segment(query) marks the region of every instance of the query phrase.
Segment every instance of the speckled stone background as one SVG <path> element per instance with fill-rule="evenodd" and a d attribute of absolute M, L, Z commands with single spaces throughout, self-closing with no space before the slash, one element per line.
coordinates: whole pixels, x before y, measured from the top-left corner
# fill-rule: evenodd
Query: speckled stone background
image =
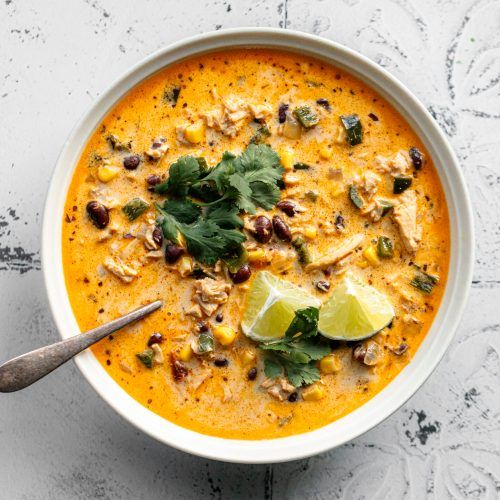
<path fill-rule="evenodd" d="M 376 61 L 405 83 L 427 106 L 454 145 L 468 182 L 475 212 L 477 251 L 473 287 L 466 313 L 452 346 L 442 363 L 423 387 L 400 411 L 366 435 L 336 450 L 307 460 L 272 466 L 238 466 L 195 458 L 160 444 L 143 435 L 117 416 L 94 392 L 71 363 L 25 392 L 0 396 L 0 499 L 189 499 L 198 498 L 337 499 L 497 499 L 500 495 L 500 172 L 500 1 L 487 0 L 175 0 L 31 0 L 0 0 L 0 268 L 1 360 L 57 339 L 43 287 L 39 253 L 42 209 L 53 165 L 71 128 L 97 95 L 130 66 L 154 50 L 185 37 L 210 30 L 241 26 L 271 26 L 307 31 L 346 44 Z"/>

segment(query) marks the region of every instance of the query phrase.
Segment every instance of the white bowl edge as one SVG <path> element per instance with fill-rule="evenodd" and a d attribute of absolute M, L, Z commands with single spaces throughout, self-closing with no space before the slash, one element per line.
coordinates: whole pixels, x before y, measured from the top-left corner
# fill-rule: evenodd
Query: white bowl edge
<path fill-rule="evenodd" d="M 208 458 L 238 463 L 274 463 L 307 457 L 336 447 L 361 435 L 388 417 L 414 394 L 436 367 L 451 341 L 465 307 L 472 277 L 474 254 L 472 211 L 464 179 L 457 160 L 444 135 L 425 108 L 397 79 L 365 57 L 336 43 L 305 33 L 269 28 L 237 28 L 199 35 L 161 49 L 139 63 L 116 81 L 96 101 L 74 129 L 64 146 L 55 168 L 47 195 L 43 219 L 42 242 L 42 265 L 49 302 L 58 329 L 63 339 L 80 333 L 66 291 L 62 265 L 61 233 L 65 198 L 74 168 L 87 139 L 104 116 L 125 93 L 145 78 L 169 64 L 205 52 L 245 46 L 279 48 L 303 53 L 327 61 L 359 77 L 395 106 L 417 133 L 433 158 L 446 194 L 450 218 L 451 244 L 450 270 L 442 302 L 431 329 L 410 363 L 387 387 L 361 407 L 342 418 L 317 430 L 293 436 L 268 440 L 234 440 L 203 435 L 176 425 L 158 416 L 137 402 L 112 380 L 90 351 L 80 354 L 74 361 L 95 390 L 121 415 L 138 428 L 160 441 L 187 452 Z"/>

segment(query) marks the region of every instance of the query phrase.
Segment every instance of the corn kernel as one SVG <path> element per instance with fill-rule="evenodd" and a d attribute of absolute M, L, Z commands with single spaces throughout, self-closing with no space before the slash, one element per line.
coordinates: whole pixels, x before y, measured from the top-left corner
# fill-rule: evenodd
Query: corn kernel
<path fill-rule="evenodd" d="M 368 246 L 363 252 L 363 257 L 368 261 L 370 265 L 374 266 L 378 266 L 380 263 L 375 246 Z"/>
<path fill-rule="evenodd" d="M 256 354 L 253 350 L 247 349 L 245 349 L 241 354 L 241 359 L 243 366 L 247 366 L 254 363 L 256 359 Z"/>
<path fill-rule="evenodd" d="M 193 354 L 192 346 L 188 343 L 187 343 L 178 351 L 177 356 L 180 360 L 186 362 L 190 361 L 191 358 Z"/>
<path fill-rule="evenodd" d="M 366 260 L 363 259 L 356 262 L 356 265 L 362 269 L 363 269 L 367 268 L 369 264 Z"/>
<path fill-rule="evenodd" d="M 213 333 L 214 337 L 218 342 L 224 346 L 227 346 L 233 343 L 237 336 L 237 332 L 233 329 L 229 327 L 221 325 L 213 326 Z"/>
<path fill-rule="evenodd" d="M 333 152 L 332 148 L 327 145 L 324 145 L 320 150 L 320 156 L 321 158 L 327 160 L 332 158 Z"/>
<path fill-rule="evenodd" d="M 184 136 L 186 140 L 193 144 L 198 144 L 204 139 L 205 135 L 205 126 L 204 121 L 200 120 L 188 126 L 187 126 L 184 132 Z"/>
<path fill-rule="evenodd" d="M 338 356 L 334 354 L 330 354 L 322 358 L 319 364 L 320 371 L 325 374 L 331 374 L 340 371 L 342 364 Z"/>
<path fill-rule="evenodd" d="M 253 264 L 257 264 L 265 262 L 266 258 L 266 254 L 265 250 L 261 248 L 256 248 L 258 249 L 251 250 L 247 252 L 248 261 Z"/>
<path fill-rule="evenodd" d="M 179 262 L 178 269 L 179 273 L 181 277 L 185 277 L 189 275 L 193 270 L 194 266 L 192 259 L 188 256 L 182 256 Z"/>
<path fill-rule="evenodd" d="M 117 166 L 109 165 L 103 165 L 97 168 L 97 176 L 100 181 L 105 183 L 109 182 L 117 176 L 121 170 L 121 168 Z"/>
<path fill-rule="evenodd" d="M 303 229 L 303 233 L 306 238 L 311 240 L 316 238 L 317 236 L 317 228 L 314 226 L 307 226 Z"/>
<path fill-rule="evenodd" d="M 289 149 L 286 149 L 282 151 L 281 150 L 280 155 L 281 163 L 285 170 L 286 171 L 291 171 L 293 170 L 294 160 L 294 156 L 293 152 Z"/>
<path fill-rule="evenodd" d="M 325 389 L 321 386 L 318 384 L 314 384 L 310 386 L 303 390 L 302 394 L 302 398 L 306 401 L 317 401 L 321 399 L 325 396 Z"/>

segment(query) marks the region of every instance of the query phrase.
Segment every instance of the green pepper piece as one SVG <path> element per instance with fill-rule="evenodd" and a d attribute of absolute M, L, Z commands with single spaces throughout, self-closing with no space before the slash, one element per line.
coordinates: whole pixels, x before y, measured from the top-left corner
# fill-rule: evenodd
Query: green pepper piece
<path fill-rule="evenodd" d="M 143 351 L 139 353 L 136 354 L 136 357 L 148 368 L 152 368 L 153 364 L 153 362 L 154 351 L 148 348 Z"/>
<path fill-rule="evenodd" d="M 394 178 L 393 194 L 400 194 L 410 187 L 412 184 L 412 178 L 407 176 L 398 176 Z"/>
<path fill-rule="evenodd" d="M 311 263 L 312 259 L 309 251 L 307 245 L 302 237 L 298 236 L 292 241 L 292 245 L 296 251 L 298 256 L 299 262 L 304 265 Z"/>
<path fill-rule="evenodd" d="M 126 203 L 128 204 L 123 206 L 122 210 L 130 221 L 134 220 L 144 213 L 149 207 L 149 204 L 140 198 L 135 198 Z"/>
<path fill-rule="evenodd" d="M 430 294 L 433 290 L 434 286 L 439 282 L 439 276 L 431 275 L 418 269 L 414 277 L 411 281 L 410 284 L 414 287 L 426 294 Z"/>
<path fill-rule="evenodd" d="M 313 112 L 309 106 L 303 106 L 296 108 L 292 113 L 299 122 L 301 126 L 307 129 L 311 128 L 317 125 L 319 121 L 319 119 L 317 115 L 313 113 Z"/>
<path fill-rule="evenodd" d="M 310 165 L 307 164 L 302 162 L 298 162 L 293 165 L 294 170 L 308 170 L 311 168 Z"/>
<path fill-rule="evenodd" d="M 393 248 L 393 244 L 389 237 L 382 236 L 378 238 L 377 248 L 377 252 L 378 256 L 385 259 L 389 259 L 393 257 L 394 253 Z"/>
<path fill-rule="evenodd" d="M 271 135 L 270 131 L 267 125 L 263 123 L 263 125 L 259 127 L 251 138 L 250 141 L 251 144 L 260 144 L 265 142 L 265 139 Z"/>
<path fill-rule="evenodd" d="M 212 334 L 209 332 L 204 332 L 199 335 L 198 340 L 198 349 L 200 353 L 207 353 L 213 351 L 214 347 L 214 340 Z"/>
<path fill-rule="evenodd" d="M 356 145 L 361 143 L 363 138 L 363 134 L 361 122 L 359 116 L 356 114 L 349 115 L 341 115 L 340 118 L 346 132 L 346 139 L 348 143 L 352 146 Z"/>
<path fill-rule="evenodd" d="M 383 217 L 386 215 L 393 209 L 394 205 L 390 202 L 386 200 L 378 199 L 380 200 L 377 200 L 378 203 L 382 209 L 381 216 Z"/>
<path fill-rule="evenodd" d="M 363 206 L 363 201 L 359 193 L 357 186 L 353 184 L 349 188 L 349 197 L 352 203 L 360 210 Z"/>

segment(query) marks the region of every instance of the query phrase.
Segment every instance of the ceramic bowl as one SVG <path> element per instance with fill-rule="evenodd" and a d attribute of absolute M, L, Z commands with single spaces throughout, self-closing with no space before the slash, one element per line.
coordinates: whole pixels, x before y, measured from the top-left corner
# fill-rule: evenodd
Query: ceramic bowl
<path fill-rule="evenodd" d="M 384 420 L 412 396 L 437 366 L 453 337 L 465 305 L 472 277 L 473 259 L 473 234 L 471 206 L 464 179 L 456 158 L 443 133 L 425 108 L 405 86 L 383 69 L 362 55 L 339 44 L 311 35 L 287 30 L 254 28 L 245 28 L 208 33 L 173 44 L 149 56 L 116 81 L 95 102 L 70 135 L 57 162 L 48 193 L 44 214 L 42 249 L 42 259 L 45 282 L 52 312 L 61 337 L 66 338 L 80 333 L 66 291 L 62 263 L 61 235 L 65 197 L 78 159 L 89 137 L 109 110 L 134 86 L 157 71 L 182 59 L 213 51 L 241 47 L 268 47 L 298 52 L 324 60 L 348 71 L 375 89 L 397 109 L 419 135 L 433 159 L 447 198 L 450 219 L 451 241 L 450 271 L 442 303 L 431 328 L 413 359 L 389 385 L 364 405 L 340 419 L 317 430 L 284 438 L 265 440 L 237 440 L 208 436 L 177 426 L 152 412 L 128 395 L 107 373 L 90 351 L 78 355 L 75 360 L 79 369 L 103 399 L 134 426 L 163 443 L 196 455 L 225 461 L 247 463 L 269 463 L 303 458 L 334 448 L 364 433 Z"/>

